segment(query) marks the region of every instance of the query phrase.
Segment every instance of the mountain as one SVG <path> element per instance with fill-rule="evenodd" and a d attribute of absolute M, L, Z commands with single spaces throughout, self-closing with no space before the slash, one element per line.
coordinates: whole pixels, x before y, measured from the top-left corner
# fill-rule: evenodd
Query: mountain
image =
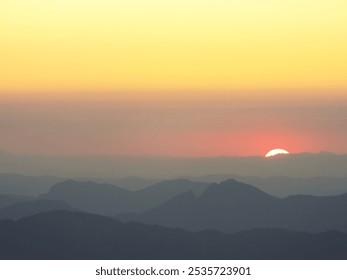
<path fill-rule="evenodd" d="M 157 206 L 176 196 L 176 195 L 189 190 L 199 193 L 206 189 L 209 184 L 205 183 L 194 182 L 187 180 L 182 180 L 164 181 L 142 190 L 132 192 L 116 186 L 107 184 L 100 184 L 92 182 L 80 182 L 71 180 L 56 184 L 51 188 L 49 192 L 40 196 L 41 198 L 59 200 L 65 201 L 70 205 L 83 211 L 104 215 L 114 215 L 125 212 L 140 212 Z"/>
<path fill-rule="evenodd" d="M 298 195 L 280 199 L 270 195 L 250 185 L 233 180 L 228 180 L 218 184 L 211 184 L 203 194 L 197 197 L 191 192 L 182 194 L 159 206 L 146 211 L 140 214 L 122 214 L 115 217 L 123 221 L 132 221 L 165 226 L 182 228 L 195 231 L 210 229 L 218 230 L 224 232 L 236 232 L 242 230 L 261 228 L 278 228 L 316 232 L 335 230 L 347 232 L 347 194 L 335 196 L 321 197 Z"/>
<path fill-rule="evenodd" d="M 242 181 L 256 186 L 268 193 L 272 194 L 276 196 L 284 197 L 292 195 L 296 195 L 300 194 L 304 195 L 325 196 L 330 196 L 342 194 L 347 193 L 347 178 L 320 177 L 302 178 L 293 178 L 283 176 L 263 178 L 249 177 L 241 177 L 243 178 L 235 177 Z"/>
<path fill-rule="evenodd" d="M 343 178 L 325 177 L 319 176 L 307 178 L 293 178 L 284 176 L 268 177 L 253 177 L 230 175 L 216 174 L 218 175 L 210 175 L 193 178 L 190 179 L 205 182 L 221 182 L 229 178 L 233 178 L 246 183 L 257 186 L 260 189 L 270 194 L 281 197 L 285 197 L 291 195 L 295 195 L 299 194 L 321 196 L 335 195 L 342 194 L 347 192 L 347 178 Z"/>
<path fill-rule="evenodd" d="M 4 208 L 12 204 L 18 203 L 19 202 L 23 202 L 28 201 L 36 199 L 33 197 L 18 195 L 0 195 L 0 209 Z"/>
<path fill-rule="evenodd" d="M 133 191 L 136 191 L 144 189 L 150 186 L 158 183 L 162 181 L 161 179 L 150 179 L 133 176 L 128 176 L 130 177 L 126 177 L 117 179 L 109 179 L 109 183 L 111 183 L 119 186 L 125 189 Z"/>
<path fill-rule="evenodd" d="M 90 181 L 102 184 L 106 184 L 115 185 L 127 190 L 132 191 L 136 191 L 144 189 L 154 184 L 156 184 L 164 180 L 163 179 L 149 178 L 145 178 L 133 176 L 130 176 L 126 177 L 115 178 L 95 177 L 77 177 L 69 178 L 76 181 Z M 61 180 L 61 182 L 63 181 L 65 180 Z M 65 181 L 67 180 L 66 178 Z"/>
<path fill-rule="evenodd" d="M 21 218 L 34 215 L 39 213 L 48 212 L 54 210 L 64 210 L 77 211 L 71 207 L 66 203 L 61 201 L 47 200 L 33 200 L 35 201 L 22 202 L 13 204 L 1 209 L 0 210 L 0 219 L 8 219 L 17 220 Z"/>
<path fill-rule="evenodd" d="M 50 187 L 62 180 L 56 177 L 48 176 L 28 176 L 16 174 L 0 174 L 0 194 L 24 195 L 27 196 L 35 196 L 48 191 Z"/>
<path fill-rule="evenodd" d="M 191 232 L 179 229 L 170 229 L 162 227 L 131 223 L 124 224 L 113 219 L 92 214 L 64 211 L 53 211 L 21 219 L 17 221 L 5 220 L 0 221 L 0 259 L 35 259 L 39 260 L 52 259 L 135 259 L 139 260 L 150 259 L 265 259 L 347 259 L 347 234 L 329 231 L 325 233 L 313 234 L 274 229 L 248 231 L 231 234 L 223 234 L 215 231 Z"/>
<path fill-rule="evenodd" d="M 143 203 L 144 207 L 141 209 L 147 209 L 151 208 L 150 205 L 158 205 L 169 200 L 179 194 L 189 191 L 191 191 L 197 195 L 202 194 L 207 188 L 211 184 L 204 182 L 197 182 L 185 179 L 177 179 L 173 180 L 162 181 L 156 184 L 150 186 L 142 190 L 135 192 L 134 191 L 134 195 L 139 204 Z"/>
<path fill-rule="evenodd" d="M 48 193 L 40 196 L 40 198 L 64 201 L 73 207 L 74 207 L 83 211 L 105 215 L 111 215 L 115 213 L 131 211 L 133 209 L 131 201 L 131 192 L 116 186 L 107 184 L 100 184 L 93 182 L 80 182 L 72 180 L 62 182 L 55 185 L 50 189 Z"/>
<path fill-rule="evenodd" d="M 302 177 L 306 178 L 318 176 L 329 177 L 336 177 L 346 178 L 347 162 L 347 154 L 335 154 L 319 153 L 313 154 L 307 153 L 297 154 L 293 154 L 282 157 L 278 157 L 266 158 L 262 156 L 244 157 L 169 157 L 131 156 L 45 156 L 30 156 L 0 153 L 0 165 L 2 172 L 10 173 L 17 172 L 25 174 L 35 174 L 38 170 L 58 177 L 69 178 L 85 177 L 87 173 L 89 178 L 108 178 L 134 176 L 148 178 L 183 178 L 203 176 L 207 174 L 236 174 L 240 176 L 254 176 L 261 177 L 284 176 L 299 178 Z"/>

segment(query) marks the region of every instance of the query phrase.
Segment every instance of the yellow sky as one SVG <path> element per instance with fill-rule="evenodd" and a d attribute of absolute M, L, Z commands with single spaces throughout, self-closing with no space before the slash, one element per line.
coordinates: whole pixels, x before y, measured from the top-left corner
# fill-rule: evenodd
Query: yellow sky
<path fill-rule="evenodd" d="M 123 95 L 119 92 L 135 91 L 135 97 L 154 92 L 168 95 L 197 95 L 204 91 L 206 95 L 219 89 L 223 92 L 243 90 L 305 89 L 342 90 L 347 89 L 347 1 L 343 0 L 146 0 L 0 0 L 0 92 L 4 95 L 8 92 L 13 95 L 19 94 L 24 95 L 58 95 L 74 93 L 79 96 L 86 90 L 92 94 L 96 91 L 109 95 Z"/>

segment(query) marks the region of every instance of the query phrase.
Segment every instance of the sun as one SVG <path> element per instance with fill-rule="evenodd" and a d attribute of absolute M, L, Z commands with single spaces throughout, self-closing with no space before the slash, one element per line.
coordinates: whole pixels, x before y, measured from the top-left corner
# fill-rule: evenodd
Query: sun
<path fill-rule="evenodd" d="M 289 152 L 283 149 L 273 149 L 269 151 L 265 156 L 266 157 L 270 157 L 282 154 L 282 155 L 285 154 L 289 154 Z"/>

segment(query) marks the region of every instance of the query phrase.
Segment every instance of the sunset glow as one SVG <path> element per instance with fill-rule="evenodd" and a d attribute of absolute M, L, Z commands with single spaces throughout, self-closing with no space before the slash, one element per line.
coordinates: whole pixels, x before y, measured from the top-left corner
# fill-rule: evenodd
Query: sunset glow
<path fill-rule="evenodd" d="M 274 149 L 270 151 L 264 156 L 267 157 L 272 157 L 278 155 L 289 154 L 289 152 L 283 149 Z"/>
<path fill-rule="evenodd" d="M 212 1 L 190 0 L 6 0 L 0 3 L 0 151 L 23 154 L 66 155 L 112 155 L 190 157 L 238 156 L 261 156 L 280 144 L 292 153 L 328 151 L 338 153 L 347 153 L 347 66 L 347 2 L 343 0 L 320 1 L 314 0 L 218 0 Z"/>

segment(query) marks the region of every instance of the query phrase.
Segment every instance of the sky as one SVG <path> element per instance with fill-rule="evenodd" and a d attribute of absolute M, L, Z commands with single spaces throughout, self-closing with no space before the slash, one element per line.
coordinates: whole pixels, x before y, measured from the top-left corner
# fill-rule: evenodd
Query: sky
<path fill-rule="evenodd" d="M 337 153 L 347 153 L 347 111 L 345 106 L 337 107 L 298 106 L 294 107 L 245 107 L 226 102 L 161 102 L 152 103 L 116 102 L 47 103 L 27 102 L 2 104 L 0 112 L 0 150 L 14 154 L 35 155 L 105 155 L 156 156 L 187 157 L 243 156 L 264 155 L 271 149 L 280 148 L 287 149 L 290 153 L 317 152 L 325 151 Z"/>
<path fill-rule="evenodd" d="M 0 5 L 0 150 L 26 154 L 100 154 L 186 156 L 262 155 L 272 148 L 284 148 L 294 153 L 328 151 L 347 154 L 346 110 L 347 98 L 347 2 L 343 0 L 232 0 L 50 0 L 1 0 Z"/>

